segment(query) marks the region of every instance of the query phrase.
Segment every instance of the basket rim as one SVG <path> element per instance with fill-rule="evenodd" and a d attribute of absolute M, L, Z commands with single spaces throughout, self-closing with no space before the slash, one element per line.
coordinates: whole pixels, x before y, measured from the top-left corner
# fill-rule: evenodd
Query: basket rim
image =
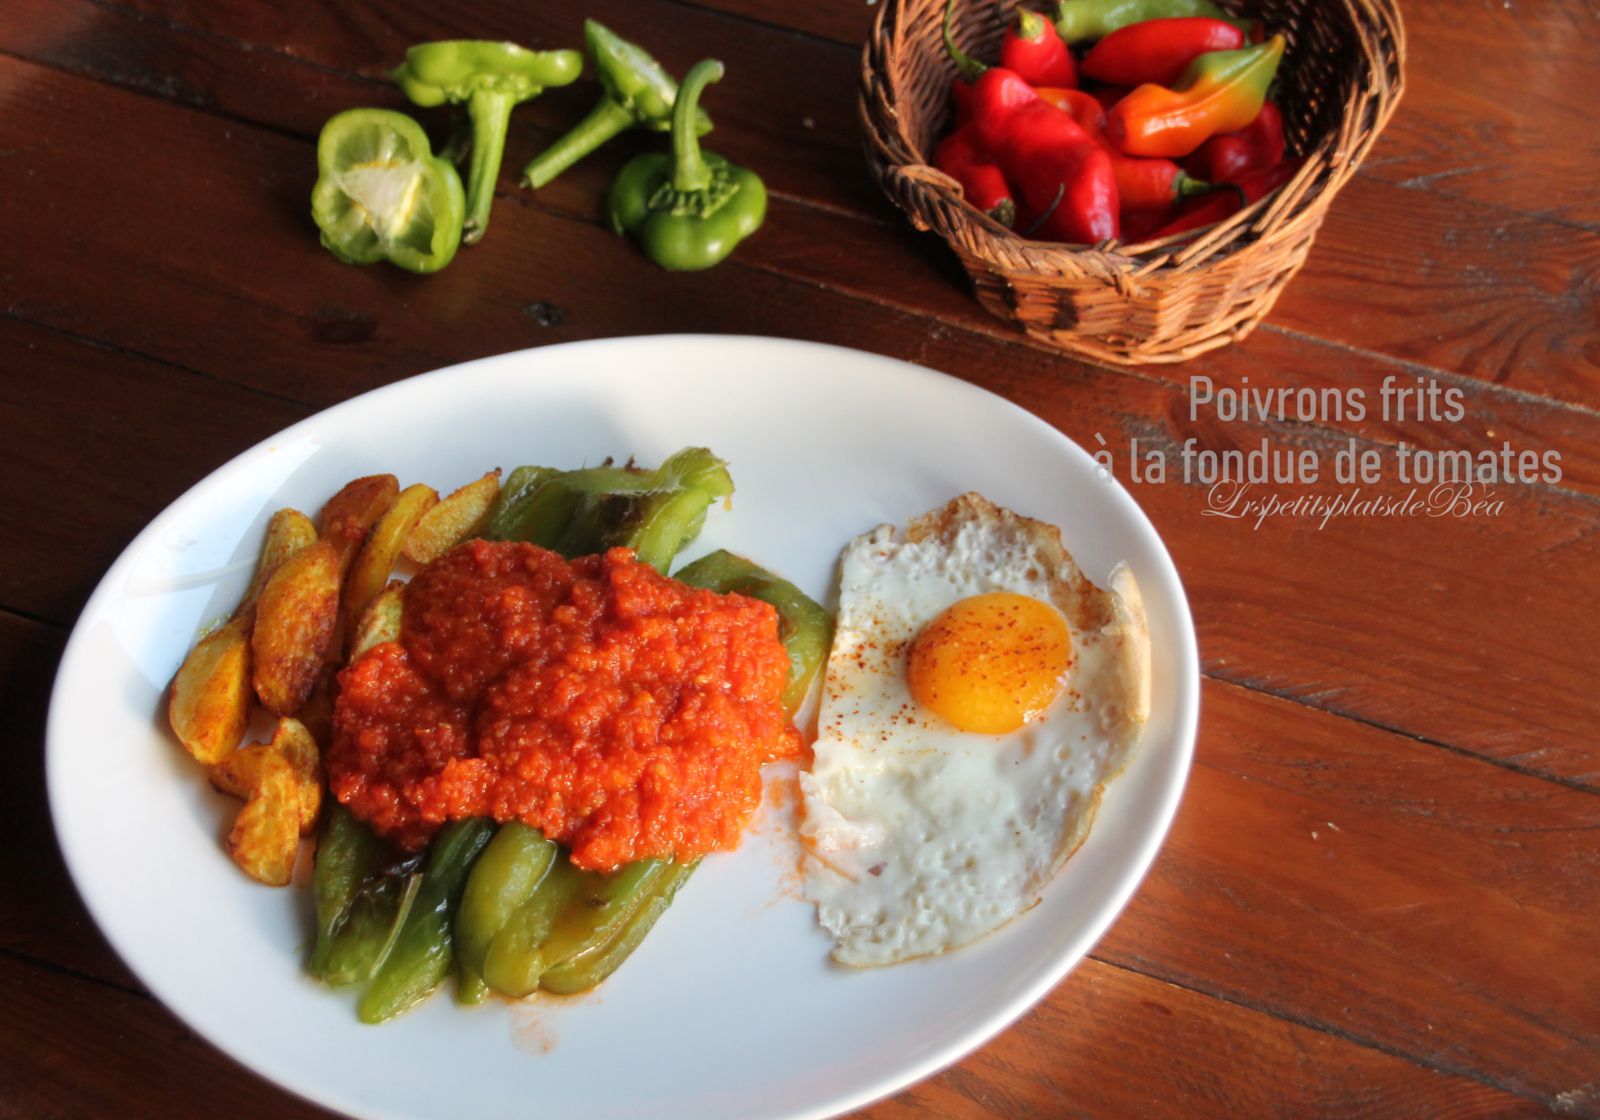
<path fill-rule="evenodd" d="M 896 202 L 900 191 L 923 202 L 919 222 L 948 240 L 960 239 L 960 249 L 1003 271 L 1085 271 L 1132 277 L 1189 269 L 1244 249 L 1304 222 L 1319 223 L 1334 194 L 1355 173 L 1395 110 L 1404 92 L 1405 31 L 1396 0 L 1340 0 L 1330 5 L 1352 22 L 1360 47 L 1357 87 L 1344 106 L 1341 127 L 1332 128 L 1306 156 L 1305 166 L 1280 189 L 1199 234 L 1176 234 L 1157 241 L 1071 245 L 1025 238 L 969 206 L 955 180 L 917 156 L 917 147 L 907 133 L 890 75 L 889 56 L 906 34 L 905 0 L 883 0 L 863 52 L 858 105 L 869 161 Z M 1000 0 L 1005 12 L 1020 6 L 1023 0 Z M 1355 113 L 1365 117 L 1350 128 Z"/>

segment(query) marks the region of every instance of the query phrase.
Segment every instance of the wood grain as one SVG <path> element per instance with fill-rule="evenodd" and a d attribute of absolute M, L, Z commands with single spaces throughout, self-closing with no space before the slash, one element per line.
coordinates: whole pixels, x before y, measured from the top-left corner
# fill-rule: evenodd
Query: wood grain
<path fill-rule="evenodd" d="M 119 552 L 147 522 L 201 478 L 251 445 L 304 417 L 310 410 L 304 406 L 14 320 L 0 319 L 0 368 L 22 372 L 0 383 L 0 423 L 10 434 L 7 449 L 13 467 L 0 489 L 11 516 L 0 518 L 0 571 L 5 571 L 4 607 L 59 621 L 69 621 Z M 42 544 L 60 563 L 37 564 Z"/>
<path fill-rule="evenodd" d="M 428 367 L 548 341 L 646 331 L 766 332 L 775 329 L 771 308 L 786 308 L 781 331 L 937 365 L 1019 401 L 1089 447 L 1098 433 L 1120 451 L 1136 436 L 1175 455 L 1190 436 L 1201 446 L 1254 445 L 1262 436 L 1314 446 L 1330 459 L 1343 438 L 1317 426 L 1193 422 L 1185 388 L 1061 361 L 1050 352 L 956 325 L 956 311 L 931 326 L 911 309 L 739 260 L 688 278 L 655 270 L 625 243 L 573 218 L 503 202 L 495 238 L 472 250 L 471 266 L 425 279 L 334 265 L 311 237 L 297 206 L 308 181 L 306 144 L 13 62 L 17 89 L 4 130 L 42 173 L 22 184 L 24 210 L 40 218 L 7 234 L 33 260 L 26 288 L 0 288 L 15 312 L 317 406 Z M 1574 781 L 1594 783 L 1600 754 L 1587 732 L 1600 706 L 1576 651 L 1594 643 L 1600 618 L 1565 605 L 1597 597 L 1592 500 L 1556 489 L 1511 489 L 1504 517 L 1465 521 L 1411 517 L 1374 532 L 1363 522 L 1212 532 L 1203 487 L 1143 486 L 1135 491 L 1190 575 L 1209 670 L 1234 680 Z M 63 223 L 72 198 L 31 184 L 89 181 L 136 213 L 159 213 L 168 189 L 136 169 L 139 151 L 166 151 L 174 175 L 206 184 L 186 201 L 181 231 L 107 217 L 75 221 L 75 237 L 64 247 L 44 232 Z M 875 251 L 781 230 L 771 231 L 798 264 Z M 137 275 L 144 259 L 163 262 L 131 286 L 83 294 L 80 277 L 92 269 Z M 1503 565 L 1538 580 L 1547 593 L 1532 600 L 1497 577 Z M 64 116 L 83 132 L 85 145 L 64 147 L 46 140 Z M 1578 458 L 1600 459 L 1600 430 L 1585 424 Z M 1499 428 L 1454 433 L 1465 444 L 1497 444 Z M 1350 433 L 1416 439 L 1420 427 Z M 558 326 L 528 309 L 534 304 L 564 309 Z M 1272 376 L 1289 383 L 1307 366 L 1288 365 Z M 1547 723 L 1536 730 L 1520 712 L 1545 712 Z M 575 238 L 590 267 L 570 267 Z M 1193 367 L 1225 376 L 1222 358 Z M 1507 661 L 1530 668 L 1508 676 Z"/>
<path fill-rule="evenodd" d="M 976 1057 L 856 1116 L 876 1120 L 1107 1116 L 1151 1114 L 1179 1094 L 1197 1107 L 1233 1110 L 1236 1115 L 1293 1117 L 1313 1112 L 1357 1118 L 1408 1114 L 1446 1120 L 1545 1115 L 1538 1106 L 1468 1080 L 1435 1073 L 1319 1033 L 1224 1005 L 1119 969 L 1087 961 L 1051 998 Z M 128 1116 L 130 1100 L 158 1100 L 164 1117 L 223 1115 L 291 1120 L 332 1115 L 257 1079 L 197 1038 L 160 1006 L 143 996 L 102 987 L 0 952 L 0 975 L 11 1004 L 0 1065 L 0 1117 Z M 99 1024 L 62 1045 L 56 1025 L 73 1020 Z"/>
<path fill-rule="evenodd" d="M 1347 346 L 1484 379 L 1581 405 L 1596 389 L 1596 269 L 1600 267 L 1600 235 L 1509 211 L 1463 209 L 1458 201 L 1368 178 L 1349 188 L 1362 194 L 1359 204 L 1336 203 L 1316 249 L 1331 261 L 1290 286 L 1268 329 L 1288 328 Z M 160 20 L 134 18 L 121 8 L 99 9 L 71 36 L 39 30 L 23 44 L 25 53 L 118 79 L 131 37 L 145 63 L 132 72 L 163 75 L 157 91 L 310 135 L 336 106 L 401 103 L 381 78 L 410 41 L 466 33 L 432 9 L 386 8 L 381 16 L 360 7 L 297 6 L 292 17 L 264 4 L 180 7 Z M 898 221 L 861 169 L 853 93 L 858 60 L 854 45 L 796 37 L 792 32 L 658 0 L 645 5 L 661 8 L 658 52 L 679 69 L 706 52 L 735 61 L 716 95 L 726 100 L 718 135 L 728 150 L 761 169 L 773 190 L 797 202 L 880 222 Z M 518 114 L 506 178 L 514 176 L 520 150 L 530 154 L 584 110 L 593 87 L 584 85 L 549 93 Z M 528 11 L 495 8 L 485 17 L 492 31 L 542 46 L 572 40 L 577 17 L 554 6 Z M 286 66 L 303 71 L 293 83 L 252 81 L 253 74 Z M 638 9 L 627 9 L 589 6 L 584 13 L 621 23 Z M 219 40 L 240 55 L 240 67 L 216 65 Z M 341 79 L 357 86 L 343 102 L 327 85 Z M 1422 314 L 1441 328 L 1419 334 L 1413 327 Z M 1396 225 L 1387 215 L 1414 211 L 1418 220 Z M 541 130 L 525 147 L 517 142 L 532 126 Z M 1531 251 L 1511 255 L 1506 248 L 1534 241 Z M 762 59 L 758 66 L 738 67 L 740 56 Z M 51 17 L 59 24 L 73 20 L 70 10 Z"/>
<path fill-rule="evenodd" d="M 1562 1098 L 1600 1109 L 1593 1073 L 1600 1065 L 1600 962 L 1593 953 L 1593 918 L 1600 906 L 1600 797 L 1516 774 L 1375 729 L 1362 729 L 1227 685 L 1207 683 L 1202 702 L 1207 731 L 1171 838 L 1137 898 L 1095 952 L 1097 957 L 1344 1035 L 1367 1039 L 1436 1069 L 1478 1072 L 1504 1088 L 1538 1097 L 1552 1108 Z"/>
<path fill-rule="evenodd" d="M 0 980 L 12 997 L 0 1025 L 0 1116 L 322 1116 L 238 1069 L 146 997 L 83 911 L 56 850 L 43 797 L 42 736 L 50 679 L 68 624 L 110 560 L 154 513 L 216 465 L 311 410 L 430 367 L 547 342 L 666 330 L 778 334 L 850 345 L 942 368 L 1020 403 L 1084 445 L 1147 448 L 1290 446 L 1330 456 L 1352 438 L 1392 459 L 1398 444 L 1561 451 L 1561 483 L 1509 488 L 1499 517 L 1230 523 L 1205 515 L 1206 487 L 1178 482 L 1131 487 L 1185 574 L 1208 676 L 1196 768 L 1172 836 L 1131 907 L 1074 975 L 1012 1029 L 957 1067 L 863 1113 L 872 1117 L 1600 1115 L 1600 967 L 1592 950 L 1600 896 L 1600 703 L 1588 654 L 1600 640 L 1600 410 L 1596 410 L 1600 215 L 1592 189 L 1593 20 L 1584 3 L 1410 0 L 1411 92 L 1370 163 L 1338 200 L 1311 259 L 1264 331 L 1181 370 L 1103 371 L 1024 342 L 975 306 L 945 248 L 908 230 L 863 172 L 854 121 L 854 70 L 871 6 L 739 0 L 595 0 L 582 9 L 649 44 L 673 70 L 715 53 L 731 70 L 707 103 L 719 123 L 712 146 L 760 167 L 775 191 L 769 226 L 714 272 L 668 277 L 597 227 L 603 187 L 645 137 L 626 137 L 536 195 L 511 186 L 516 167 L 589 106 L 592 84 L 549 93 L 516 114 L 492 237 L 431 279 L 335 265 L 319 247 L 306 213 L 316 129 L 352 104 L 402 104 L 385 73 L 407 44 L 429 37 L 503 35 L 546 46 L 577 41 L 576 5 L 211 4 L 149 0 L 0 0 L 0 239 L 0 418 L 9 434 L 0 497 L 0 724 L 17 760 L 0 792 L 6 895 L 0 905 Z M 1195 374 L 1224 386 L 1346 388 L 1429 375 L 1464 393 L 1465 420 L 1220 421 L 1191 402 Z"/>

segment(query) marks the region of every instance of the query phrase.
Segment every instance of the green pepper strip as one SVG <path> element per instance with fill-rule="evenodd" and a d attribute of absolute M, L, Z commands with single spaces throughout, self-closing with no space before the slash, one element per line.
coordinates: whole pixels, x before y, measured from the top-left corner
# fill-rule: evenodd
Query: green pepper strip
<path fill-rule="evenodd" d="M 733 485 L 724 462 L 705 449 L 689 448 L 674 454 L 654 471 L 609 466 L 564 472 L 543 468 L 518 468 L 509 478 L 486 524 L 485 535 L 493 539 L 523 540 L 575 557 L 618 546 L 632 548 L 640 560 L 664 572 L 679 549 L 699 533 L 708 505 L 732 495 Z"/>
<path fill-rule="evenodd" d="M 392 76 L 414 103 L 427 108 L 448 102 L 466 104 L 473 131 L 471 161 L 467 186 L 464 240 L 471 245 L 481 238 L 487 228 L 495 184 L 500 170 L 511 111 L 515 105 L 538 95 L 546 88 L 571 83 L 582 73 L 582 55 L 570 50 L 535 52 L 507 42 L 456 40 L 414 45 Z"/>
<path fill-rule="evenodd" d="M 455 920 L 455 933 L 458 973 L 457 999 L 464 1003 L 479 1003 L 488 990 L 481 973 L 493 937 L 507 924 L 516 910 L 534 894 L 555 861 L 557 846 L 539 831 L 514 820 L 501 825 L 475 864 L 467 882 Z"/>
<path fill-rule="evenodd" d="M 644 154 L 628 162 L 614 180 L 608 198 L 608 212 L 614 231 L 634 234 L 648 258 L 668 270 L 697 270 L 714 266 L 761 225 L 766 213 L 766 190 L 759 176 L 713 153 L 702 151 L 692 125 L 700 94 L 706 85 L 720 80 L 725 69 L 720 61 L 709 59 L 699 63 L 687 74 L 673 110 L 672 155 Z"/>
<path fill-rule="evenodd" d="M 420 882 L 420 857 L 395 858 L 390 848 L 340 804 L 332 804 L 318 844 L 313 883 L 317 930 L 310 971 L 325 983 L 337 987 L 367 980 L 384 964 L 413 905 Z"/>
<path fill-rule="evenodd" d="M 688 864 L 665 864 L 645 887 L 631 914 L 620 922 L 607 937 L 596 939 L 562 961 L 544 970 L 539 977 L 539 988 L 558 994 L 574 994 L 591 989 L 616 971 L 638 946 L 671 904 L 675 896 L 700 863 L 696 861 Z"/>
<path fill-rule="evenodd" d="M 489 988 L 512 998 L 523 998 L 537 990 L 545 962 L 539 951 L 558 919 L 584 887 L 584 874 L 571 866 L 564 852 L 559 852 L 545 877 L 529 898 L 514 910 L 503 926 L 492 936 L 483 966 L 483 978 Z"/>
<path fill-rule="evenodd" d="M 624 130 L 637 127 L 666 132 L 670 127 L 678 86 L 672 78 L 644 49 L 619 37 L 595 20 L 585 21 L 586 44 L 603 91 L 602 99 L 579 124 L 529 163 L 523 171 L 523 184 L 535 189 L 547 184 L 568 168 Z M 711 121 L 702 110 L 696 110 L 695 131 L 702 136 L 711 130 Z"/>
<path fill-rule="evenodd" d="M 770 604 L 778 611 L 779 633 L 790 659 L 790 673 L 783 697 L 784 705 L 791 717 L 797 712 L 831 647 L 834 621 L 827 611 L 793 585 L 746 559 L 720 549 L 693 562 L 675 573 L 675 577 L 685 583 L 721 593 L 738 593 Z"/>
<path fill-rule="evenodd" d="M 427 997 L 449 973 L 453 957 L 451 923 L 474 860 L 488 842 L 494 829 L 493 822 L 480 817 L 453 822 L 440 832 L 429 851 L 426 868 L 415 901 L 387 959 L 371 981 L 358 1006 L 358 1017 L 367 1024 L 380 1023 L 404 1012 Z"/>

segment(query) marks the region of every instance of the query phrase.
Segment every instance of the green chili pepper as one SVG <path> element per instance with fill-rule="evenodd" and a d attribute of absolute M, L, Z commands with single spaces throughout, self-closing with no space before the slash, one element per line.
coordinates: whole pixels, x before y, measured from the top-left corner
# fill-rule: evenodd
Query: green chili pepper
<path fill-rule="evenodd" d="M 336 987 L 367 980 L 384 964 L 411 909 L 420 881 L 421 857 L 400 857 L 336 801 L 330 808 L 317 849 L 313 885 L 318 930 L 309 970 L 326 984 Z"/>
<path fill-rule="evenodd" d="M 534 52 L 508 42 L 461 40 L 426 43 L 409 48 L 404 63 L 391 75 L 409 98 L 419 106 L 430 107 L 448 103 L 466 103 L 473 130 L 463 238 L 470 244 L 480 239 L 487 227 L 494 189 L 502 160 L 511 111 L 516 104 L 540 94 L 545 88 L 569 84 L 581 74 L 582 54 L 569 50 Z"/>
<path fill-rule="evenodd" d="M 493 989 L 517 999 L 538 989 L 547 970 L 572 963 L 576 967 L 595 959 L 595 955 L 624 929 L 645 902 L 671 865 L 658 860 L 640 860 L 606 875 L 575 870 L 563 856 L 561 872 L 553 871 L 493 940 L 484 966 L 484 978 Z"/>
<path fill-rule="evenodd" d="M 569 167 L 623 131 L 636 127 L 662 132 L 669 131 L 678 87 L 670 75 L 641 47 L 620 38 L 595 20 L 585 21 L 586 44 L 604 93 L 601 100 L 579 124 L 524 167 L 523 184 L 536 189 L 549 183 Z M 712 122 L 702 110 L 695 110 L 695 133 L 702 136 L 711 130 Z"/>
<path fill-rule="evenodd" d="M 434 155 L 422 128 L 407 116 L 386 110 L 358 109 L 340 113 L 325 124 L 318 141 L 319 176 L 312 193 L 312 215 L 321 232 L 322 244 L 346 263 L 365 264 L 386 260 L 413 272 L 430 273 L 448 265 L 461 241 L 465 208 L 463 189 L 455 167 Z"/>
<path fill-rule="evenodd" d="M 465 1003 L 480 1003 L 487 989 L 481 972 L 493 937 L 507 924 L 516 910 L 529 899 L 549 872 L 557 853 L 557 846 L 539 831 L 515 821 L 502 824 L 473 867 L 461 899 L 454 926 L 458 972 L 458 999 Z"/>
<path fill-rule="evenodd" d="M 687 75 L 673 109 L 672 154 L 640 154 L 624 166 L 611 187 L 607 208 L 615 231 L 635 234 L 647 256 L 669 270 L 695 270 L 714 266 L 763 223 L 766 207 L 766 190 L 759 176 L 713 153 L 701 151 L 692 123 L 700 94 L 707 84 L 720 80 L 725 70 L 721 62 L 708 59 L 697 64 Z"/>
<path fill-rule="evenodd" d="M 528 899 L 513 911 L 506 923 L 492 937 L 483 965 L 483 978 L 490 989 L 513 998 L 522 998 L 536 991 L 546 963 L 539 951 L 558 919 L 581 893 L 590 877 L 572 866 L 563 851 L 558 853 L 546 875 Z"/>
<path fill-rule="evenodd" d="M 779 638 L 784 642 L 790 661 L 790 674 L 783 698 L 785 709 L 793 716 L 807 695 L 812 681 L 828 653 L 832 643 L 833 619 L 828 612 L 793 585 L 748 560 L 720 549 L 693 562 L 676 572 L 674 577 L 688 584 L 722 593 L 737 593 L 769 603 L 779 612 Z"/>
<path fill-rule="evenodd" d="M 438 834 L 429 850 L 426 867 L 414 902 L 388 957 L 374 976 L 358 1006 L 358 1015 L 364 1023 L 379 1023 L 400 1014 L 427 997 L 447 976 L 453 959 L 451 923 L 474 860 L 489 840 L 495 825 L 483 817 L 453 821 Z"/>
<path fill-rule="evenodd" d="M 698 865 L 697 861 L 687 864 L 665 864 L 643 885 L 641 898 L 635 903 L 632 912 L 603 937 L 596 937 L 560 962 L 544 970 L 539 977 L 539 988 L 559 994 L 573 994 L 591 989 L 612 974 L 638 946 L 671 904 L 676 894 Z"/>
<path fill-rule="evenodd" d="M 1099 39 L 1123 27 L 1153 19 L 1195 17 L 1209 17 L 1246 25 L 1249 21 L 1237 21 L 1211 0 L 1060 0 L 1057 6 L 1054 22 L 1061 39 L 1070 44 Z"/>
<path fill-rule="evenodd" d="M 632 548 L 641 560 L 664 572 L 680 548 L 698 534 L 710 503 L 730 496 L 734 488 L 725 463 L 706 449 L 688 448 L 673 455 L 654 471 L 608 466 L 565 472 L 529 466 L 512 472 L 486 523 L 485 536 L 494 539 L 523 540 L 575 557 L 618 546 Z"/>

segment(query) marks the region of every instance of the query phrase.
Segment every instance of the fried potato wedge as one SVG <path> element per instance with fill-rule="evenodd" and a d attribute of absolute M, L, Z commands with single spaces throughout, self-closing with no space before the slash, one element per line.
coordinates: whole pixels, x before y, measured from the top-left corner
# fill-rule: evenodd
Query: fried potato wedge
<path fill-rule="evenodd" d="M 306 835 L 314 828 L 323 799 L 319 751 L 315 740 L 305 726 L 296 718 L 281 718 L 269 743 L 254 744 L 236 750 L 210 770 L 212 786 L 225 793 L 246 799 L 261 782 L 267 765 L 266 756 L 275 754 L 289 763 L 297 799 L 299 834 Z"/>
<path fill-rule="evenodd" d="M 265 539 L 257 567 L 237 614 L 255 604 L 268 580 L 289 558 L 318 540 L 318 532 L 309 517 L 297 510 L 285 508 L 276 512 L 269 522 Z"/>
<path fill-rule="evenodd" d="M 460 488 L 441 500 L 423 515 L 406 539 L 403 548 L 404 555 L 419 566 L 430 563 L 458 544 L 477 535 L 486 521 L 500 490 L 500 469 L 496 468 L 475 481 Z"/>
<path fill-rule="evenodd" d="M 315 743 L 330 744 L 332 736 L 332 717 L 337 691 L 337 674 L 341 664 L 331 658 L 337 649 L 332 643 L 340 640 L 337 628 L 328 648 L 328 655 L 309 697 L 293 715 L 310 731 Z"/>
<path fill-rule="evenodd" d="M 248 800 L 238 815 L 225 844 L 231 857 L 249 876 L 267 885 L 279 886 L 288 885 L 298 853 L 300 832 L 301 800 L 292 766 L 280 751 L 263 744 L 239 750 L 227 761 L 251 751 L 250 762 L 239 765 L 252 767 L 254 780 L 248 788 Z"/>
<path fill-rule="evenodd" d="M 437 493 L 430 487 L 419 483 L 406 488 L 373 527 L 348 573 L 344 588 L 343 614 L 347 638 L 353 635 L 363 613 L 385 585 L 406 539 L 421 517 L 438 502 Z"/>
<path fill-rule="evenodd" d="M 383 642 L 399 640 L 401 632 L 403 609 L 403 583 L 393 580 L 371 602 L 361 617 L 353 633 L 350 645 L 349 661 L 353 662 L 368 650 Z"/>
<path fill-rule="evenodd" d="M 236 748 L 248 725 L 251 699 L 251 626 L 254 612 L 247 611 L 205 637 L 193 648 L 174 677 L 168 708 L 168 719 L 180 742 L 194 758 L 206 765 L 214 764 Z"/>
<path fill-rule="evenodd" d="M 341 573 L 347 572 L 371 529 L 393 503 L 400 492 L 397 478 L 392 474 L 360 477 L 347 484 L 326 503 L 319 514 L 318 527 L 321 538 L 332 542 L 337 550 Z"/>
<path fill-rule="evenodd" d="M 338 616 L 340 575 L 338 555 L 334 543 L 323 539 L 293 555 L 267 581 L 257 606 L 255 626 L 251 638 L 255 691 L 264 706 L 275 715 L 291 715 L 303 705 L 317 682 Z"/>

